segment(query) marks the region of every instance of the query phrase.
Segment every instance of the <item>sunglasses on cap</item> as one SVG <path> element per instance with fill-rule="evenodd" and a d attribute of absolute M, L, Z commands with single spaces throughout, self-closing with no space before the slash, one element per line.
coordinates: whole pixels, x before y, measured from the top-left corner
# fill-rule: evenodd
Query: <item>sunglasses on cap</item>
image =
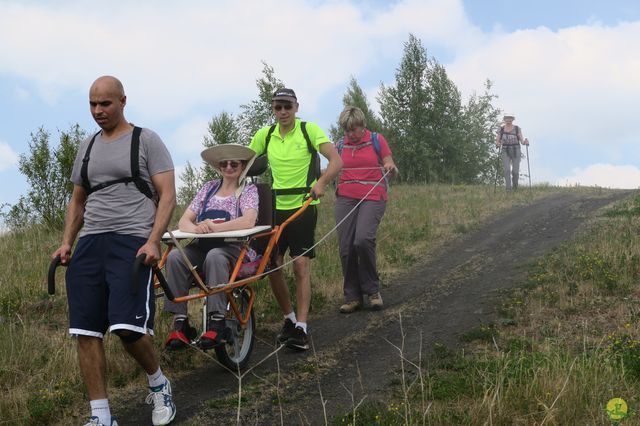
<path fill-rule="evenodd" d="M 220 169 L 224 169 L 228 167 L 229 166 L 234 169 L 235 169 L 240 166 L 240 161 L 230 160 L 223 160 L 218 163 Z"/>
<path fill-rule="evenodd" d="M 289 109 L 290 111 L 293 107 L 293 104 L 291 103 L 287 103 L 285 104 L 279 104 L 273 105 L 273 109 L 276 111 L 281 111 L 283 108 L 288 111 Z"/>

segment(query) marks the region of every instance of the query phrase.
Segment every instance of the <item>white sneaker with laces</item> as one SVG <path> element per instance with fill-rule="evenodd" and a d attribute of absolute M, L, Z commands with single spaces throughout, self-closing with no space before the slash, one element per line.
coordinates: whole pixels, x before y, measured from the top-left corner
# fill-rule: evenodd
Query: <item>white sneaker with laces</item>
<path fill-rule="evenodd" d="M 175 418 L 176 412 L 176 407 L 172 399 L 172 394 L 170 382 L 167 380 L 164 385 L 160 386 L 157 388 L 150 388 L 151 391 L 146 399 L 146 404 L 153 404 L 154 407 L 152 411 L 152 422 L 154 426 L 167 425 Z"/>
<path fill-rule="evenodd" d="M 87 423 L 83 426 L 107 426 L 102 423 L 101 423 L 99 418 L 96 416 L 91 416 L 88 423 Z M 116 420 L 112 418 L 111 422 L 109 426 L 118 426 L 118 424 Z"/>

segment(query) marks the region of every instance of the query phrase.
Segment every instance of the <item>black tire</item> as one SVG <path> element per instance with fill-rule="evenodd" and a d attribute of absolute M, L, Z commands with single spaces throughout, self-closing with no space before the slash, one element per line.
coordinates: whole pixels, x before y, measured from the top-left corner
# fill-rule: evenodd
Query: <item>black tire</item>
<path fill-rule="evenodd" d="M 242 328 L 237 318 L 233 315 L 227 315 L 226 322 L 226 326 L 230 328 L 232 337 L 229 342 L 221 346 L 215 348 L 216 356 L 221 363 L 233 371 L 240 369 L 244 369 L 248 363 L 254 345 L 255 337 L 255 329 L 254 312 L 251 310 L 248 322 L 244 328 Z M 249 291 L 245 288 L 238 288 L 233 291 L 233 298 L 243 316 L 245 315 L 249 302 Z"/>

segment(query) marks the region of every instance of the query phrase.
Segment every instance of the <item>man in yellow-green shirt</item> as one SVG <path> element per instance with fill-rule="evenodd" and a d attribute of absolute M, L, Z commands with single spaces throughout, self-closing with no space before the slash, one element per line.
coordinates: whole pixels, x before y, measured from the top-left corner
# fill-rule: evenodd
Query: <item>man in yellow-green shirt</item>
<path fill-rule="evenodd" d="M 285 88 L 277 89 L 272 98 L 272 107 L 277 124 L 259 129 L 252 139 L 250 146 L 258 155 L 266 153 L 270 164 L 273 178 L 272 186 L 276 197 L 276 224 L 281 224 L 303 205 L 305 195 L 311 194 L 318 199 L 325 194 L 327 186 L 337 175 L 342 166 L 342 161 L 338 153 L 323 131 L 314 123 L 301 121 L 295 117 L 299 106 L 294 90 Z M 289 292 L 281 269 L 269 275 L 272 290 L 284 315 L 284 324 L 278 336 L 278 341 L 293 349 L 308 350 L 307 322 L 311 296 L 310 271 L 310 261 L 315 255 L 313 250 L 315 229 L 317 218 L 316 206 L 320 200 L 315 200 L 303 214 L 287 226 L 279 239 L 276 265 L 282 265 L 286 251 L 294 259 L 293 266 L 296 280 L 297 314 L 293 309 Z M 320 176 L 318 152 L 329 161 L 325 172 Z"/>

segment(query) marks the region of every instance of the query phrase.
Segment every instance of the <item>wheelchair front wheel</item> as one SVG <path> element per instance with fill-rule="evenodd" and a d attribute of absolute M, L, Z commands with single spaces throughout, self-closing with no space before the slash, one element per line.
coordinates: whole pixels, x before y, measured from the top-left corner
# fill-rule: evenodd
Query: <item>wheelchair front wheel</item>
<path fill-rule="evenodd" d="M 225 344 L 215 348 L 216 355 L 219 361 L 228 368 L 234 371 L 245 368 L 248 363 L 253 347 L 255 339 L 255 323 L 253 310 L 251 310 L 247 324 L 243 328 L 238 319 L 235 315 L 228 315 L 226 319 L 226 326 L 230 328 L 232 338 Z M 250 297 L 249 292 L 246 288 L 237 288 L 232 292 L 232 296 L 242 316 L 245 316 L 249 305 L 249 301 Z"/>

